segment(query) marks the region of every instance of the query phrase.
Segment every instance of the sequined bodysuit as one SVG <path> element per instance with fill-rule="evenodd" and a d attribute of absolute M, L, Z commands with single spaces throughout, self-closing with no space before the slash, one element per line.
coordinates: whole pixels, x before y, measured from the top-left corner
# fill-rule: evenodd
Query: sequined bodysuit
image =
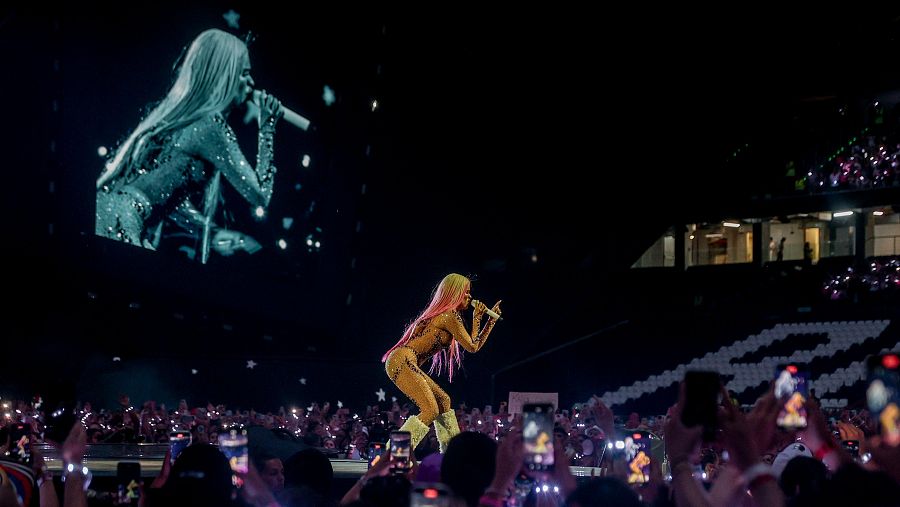
<path fill-rule="evenodd" d="M 419 322 L 413 335 L 406 344 L 394 350 L 387 359 L 385 366 L 388 376 L 402 392 L 408 396 L 420 409 L 419 420 L 426 425 L 430 425 L 437 415 L 451 410 L 449 397 L 421 368 L 422 364 L 442 349 L 448 348 L 454 339 L 468 352 L 477 352 L 485 343 L 496 321 L 491 318 L 480 332 L 480 317 L 473 319 L 471 335 L 466 328 L 458 311 L 449 311 Z"/>
<path fill-rule="evenodd" d="M 222 115 L 217 113 L 156 139 L 147 140 L 154 147 L 145 149 L 139 167 L 129 175 L 118 176 L 97 190 L 97 202 L 95 228 L 95 234 L 142 246 L 152 247 L 147 238 L 147 228 L 180 208 L 191 211 L 181 216 L 196 216 L 188 197 L 202 194 L 211 177 L 218 171 L 230 182 L 247 201 L 256 206 L 267 206 L 271 198 L 276 169 L 273 164 L 275 117 L 260 126 L 256 168 L 252 167 L 239 148 L 235 134 Z"/>

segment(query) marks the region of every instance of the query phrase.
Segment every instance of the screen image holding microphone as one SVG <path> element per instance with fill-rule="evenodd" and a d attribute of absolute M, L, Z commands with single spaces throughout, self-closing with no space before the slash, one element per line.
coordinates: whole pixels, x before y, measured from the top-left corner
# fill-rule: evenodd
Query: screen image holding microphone
<path fill-rule="evenodd" d="M 323 149 L 320 135 L 335 136 L 336 132 L 316 132 L 310 117 L 284 105 L 303 102 L 311 112 L 337 110 L 339 106 L 311 108 L 309 93 L 269 92 L 254 77 L 257 46 L 248 47 L 241 39 L 224 30 L 207 29 L 190 40 L 175 65 L 173 79 L 164 101 L 152 96 L 130 97 L 131 101 L 147 104 L 148 112 L 137 122 L 132 117 L 110 118 L 122 139 L 116 147 L 96 150 L 105 162 L 96 165 L 94 235 L 152 251 L 162 255 L 179 256 L 204 264 L 226 258 L 233 264 L 241 264 L 250 255 L 278 261 L 286 257 L 291 266 L 305 266 L 296 256 L 316 255 L 323 249 L 327 224 L 323 223 L 315 203 L 324 197 L 312 170 L 327 167 L 337 155 Z M 287 76 L 267 76 L 266 83 L 281 90 L 296 89 L 296 84 L 285 83 Z M 187 168 L 203 166 L 207 169 L 193 177 L 185 177 Z M 214 90 L 232 90 L 230 100 L 222 100 Z M 224 72 L 219 62 L 227 62 L 241 72 Z M 164 68 L 171 68 L 171 62 L 158 62 Z M 114 145 L 114 139 L 101 144 Z"/>
<path fill-rule="evenodd" d="M 284 115 L 283 120 L 294 126 L 303 130 L 308 130 L 311 124 L 310 120 L 286 107 L 282 106 Z M 258 116 L 260 112 L 259 104 L 261 93 L 259 90 L 253 90 L 251 94 L 250 98 L 247 102 L 247 113 L 243 121 L 247 123 Z"/>

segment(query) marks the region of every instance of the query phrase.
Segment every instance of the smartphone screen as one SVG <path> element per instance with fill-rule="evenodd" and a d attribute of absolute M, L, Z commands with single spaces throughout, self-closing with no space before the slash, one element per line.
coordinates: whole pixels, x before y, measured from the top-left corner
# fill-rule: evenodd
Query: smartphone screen
<path fill-rule="evenodd" d="M 414 483 L 410 493 L 410 507 L 449 507 L 450 503 L 450 492 L 447 487 L 440 483 Z"/>
<path fill-rule="evenodd" d="M 390 436 L 390 455 L 391 469 L 394 473 L 401 474 L 405 473 L 412 466 L 411 457 L 411 436 L 410 432 L 400 431 L 393 431 Z"/>
<path fill-rule="evenodd" d="M 650 476 L 651 452 L 650 448 L 651 444 L 649 434 L 642 432 L 636 432 L 629 435 L 624 438 L 624 451 L 627 465 L 628 465 L 628 484 L 641 484 L 649 482 Z"/>
<path fill-rule="evenodd" d="M 243 486 L 243 476 L 247 474 L 249 469 L 248 448 L 248 440 L 246 432 L 239 433 L 235 430 L 231 430 L 228 434 L 219 434 L 219 447 L 228 460 L 232 473 L 232 482 L 234 486 L 239 488 Z"/>
<path fill-rule="evenodd" d="M 869 382 L 866 395 L 869 409 L 872 415 L 877 418 L 881 427 L 882 439 L 886 444 L 894 446 L 900 445 L 900 356 L 894 353 L 875 356 L 870 356 L 867 363 Z"/>
<path fill-rule="evenodd" d="M 554 425 L 554 407 L 550 404 L 526 404 L 523 408 L 523 435 L 525 456 L 524 458 L 526 467 L 530 470 L 552 470 L 554 465 L 553 431 Z"/>
<path fill-rule="evenodd" d="M 119 486 L 120 498 L 120 502 L 129 504 L 140 498 L 141 467 L 139 462 L 117 462 L 117 479 Z"/>
<path fill-rule="evenodd" d="M 22 463 L 29 463 L 31 459 L 31 449 L 32 435 L 30 425 L 23 423 L 15 423 L 10 428 L 10 442 L 9 453 L 12 458 Z"/>
<path fill-rule="evenodd" d="M 382 453 L 383 455 L 384 445 L 379 442 L 370 442 L 368 446 L 367 456 L 368 462 L 368 468 L 370 468 L 379 462 L 383 458 Z"/>
<path fill-rule="evenodd" d="M 704 439 L 709 441 L 714 438 L 717 425 L 718 398 L 720 393 L 721 383 L 718 373 L 707 371 L 688 371 L 685 375 L 685 394 L 684 407 L 682 407 L 682 422 L 686 427 L 702 426 Z"/>
<path fill-rule="evenodd" d="M 169 433 L 170 453 L 170 463 L 173 464 L 182 451 L 191 444 L 192 438 L 190 431 L 173 431 Z"/>
<path fill-rule="evenodd" d="M 795 364 L 787 364 L 777 366 L 775 376 L 775 396 L 781 405 L 776 421 L 777 425 L 781 428 L 789 430 L 807 428 L 807 414 L 806 403 L 808 399 L 809 375 L 805 365 Z"/>

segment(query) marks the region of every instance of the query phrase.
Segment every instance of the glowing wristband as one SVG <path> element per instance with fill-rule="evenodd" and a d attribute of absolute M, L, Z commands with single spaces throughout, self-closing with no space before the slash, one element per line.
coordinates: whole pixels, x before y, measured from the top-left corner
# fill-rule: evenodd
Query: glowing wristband
<path fill-rule="evenodd" d="M 87 490 L 92 479 L 92 475 L 87 466 L 80 463 L 69 463 L 64 465 L 62 477 L 64 483 L 69 475 L 80 475 L 83 480 L 83 489 Z"/>

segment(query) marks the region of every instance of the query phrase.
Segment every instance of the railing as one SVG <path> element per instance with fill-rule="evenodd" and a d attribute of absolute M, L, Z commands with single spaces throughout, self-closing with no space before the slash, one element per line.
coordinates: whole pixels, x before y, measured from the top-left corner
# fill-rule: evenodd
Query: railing
<path fill-rule="evenodd" d="M 877 236 L 867 240 L 872 242 L 872 251 L 874 256 L 878 257 L 892 255 L 900 255 L 900 235 L 893 235 L 889 236 Z M 890 252 L 885 247 L 885 243 L 890 244 Z"/>
<path fill-rule="evenodd" d="M 95 477 L 109 477 L 116 476 L 119 462 L 140 462 L 142 477 L 155 477 L 160 471 L 168 448 L 168 444 L 157 444 L 91 444 L 87 446 L 84 463 Z M 367 471 L 368 465 L 366 460 L 331 459 L 331 464 L 336 478 L 359 478 Z M 62 465 L 57 448 L 46 444 L 35 444 L 34 446 L 44 457 L 48 468 L 56 474 L 62 473 Z M 571 466 L 570 471 L 577 477 L 605 476 L 605 469 Z"/>

